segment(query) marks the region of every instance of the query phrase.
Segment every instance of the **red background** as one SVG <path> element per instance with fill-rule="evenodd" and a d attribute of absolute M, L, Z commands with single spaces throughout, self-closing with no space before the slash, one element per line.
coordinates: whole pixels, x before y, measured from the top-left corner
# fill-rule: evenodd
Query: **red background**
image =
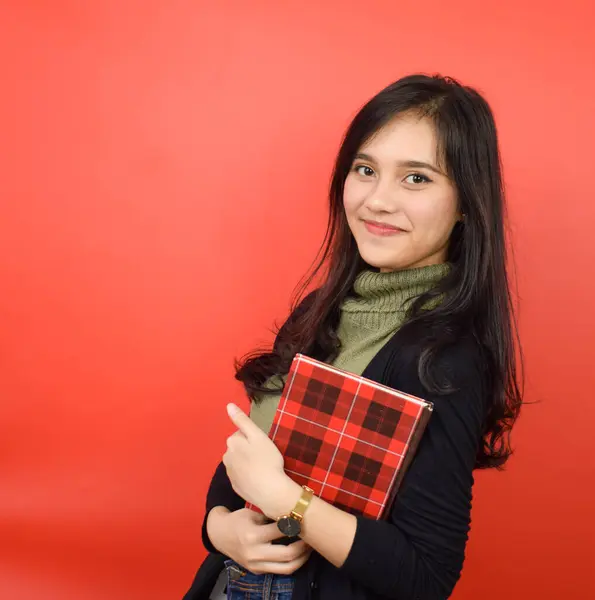
<path fill-rule="evenodd" d="M 360 104 L 389 82 L 411 71 L 440 71 L 479 87 L 492 103 L 499 124 L 518 267 L 521 330 L 526 353 L 527 399 L 541 403 L 526 408 L 516 433 L 517 456 L 506 473 L 479 473 L 467 565 L 454 598 L 468 600 L 589 598 L 594 596 L 593 450 L 594 390 L 593 248 L 594 19 L 592 2 L 569 1 L 553 8 L 524 1 L 423 3 L 334 1 L 316 2 L 194 2 L 178 0 L 0 1 L 0 50 L 3 88 L 0 97 L 0 319 L 0 597 L 18 600 L 180 599 L 203 555 L 199 533 L 206 487 L 230 429 L 223 412 L 226 401 L 243 399 L 232 378 L 232 357 L 271 337 L 266 328 L 285 314 L 294 284 L 310 263 L 323 233 L 327 183 L 341 134 Z"/>

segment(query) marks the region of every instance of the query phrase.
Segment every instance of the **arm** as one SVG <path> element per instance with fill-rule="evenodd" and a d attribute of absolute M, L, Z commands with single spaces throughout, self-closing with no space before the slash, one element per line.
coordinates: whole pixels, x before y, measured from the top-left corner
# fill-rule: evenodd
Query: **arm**
<path fill-rule="evenodd" d="M 245 501 L 234 491 L 226 472 L 225 466 L 221 462 L 217 467 L 210 484 L 207 494 L 206 509 L 202 527 L 202 538 L 203 544 L 209 552 L 217 552 L 210 539 L 208 532 L 209 518 L 213 510 L 213 515 L 224 514 L 238 510 L 244 507 Z M 274 344 L 274 350 L 278 349 L 278 343 L 279 335 L 283 332 L 312 305 L 315 297 L 315 291 L 309 293 L 300 303 L 284 324 L 280 329 Z"/>
<path fill-rule="evenodd" d="M 224 513 L 234 511 L 243 508 L 245 503 L 243 499 L 235 493 L 227 476 L 224 464 L 220 463 L 217 467 L 214 475 L 211 481 L 207 495 L 205 516 L 202 527 L 202 539 L 204 547 L 210 552 L 218 552 L 211 541 L 208 532 L 208 522 L 211 511 Z"/>
<path fill-rule="evenodd" d="M 435 409 L 416 455 L 404 480 L 388 521 L 376 521 L 346 513 L 317 498 L 313 500 L 306 513 L 303 525 L 303 540 L 355 582 L 384 597 L 399 599 L 441 600 L 448 598 L 461 573 L 470 520 L 472 472 L 482 433 L 485 409 L 479 364 L 474 363 L 474 354 L 456 350 L 440 365 L 449 371 L 457 391 L 447 396 L 432 396 L 423 391 L 414 367 L 400 376 L 394 387 L 434 401 Z M 301 490 L 294 482 L 288 482 L 284 492 L 265 510 L 273 516 L 287 513 L 295 504 Z"/>

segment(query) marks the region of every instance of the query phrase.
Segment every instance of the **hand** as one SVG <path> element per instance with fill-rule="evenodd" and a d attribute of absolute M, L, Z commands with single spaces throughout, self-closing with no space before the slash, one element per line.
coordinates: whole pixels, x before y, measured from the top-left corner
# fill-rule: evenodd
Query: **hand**
<path fill-rule="evenodd" d="M 243 509 L 231 512 L 222 507 L 215 507 L 209 514 L 207 521 L 207 529 L 209 537 L 216 548 L 221 552 L 252 573 L 257 574 L 269 573 L 285 575 L 291 575 L 308 560 L 312 550 L 302 540 L 287 546 L 271 544 L 272 541 L 282 537 L 277 527 L 276 523 L 266 524 L 266 517 L 249 509 Z"/>
<path fill-rule="evenodd" d="M 300 498 L 301 488 L 285 474 L 283 457 L 273 442 L 242 410 L 233 404 L 228 404 L 228 415 L 239 430 L 227 439 L 227 450 L 223 457 L 223 461 L 233 488 L 240 497 L 259 508 L 270 518 L 276 519 L 292 509 Z"/>

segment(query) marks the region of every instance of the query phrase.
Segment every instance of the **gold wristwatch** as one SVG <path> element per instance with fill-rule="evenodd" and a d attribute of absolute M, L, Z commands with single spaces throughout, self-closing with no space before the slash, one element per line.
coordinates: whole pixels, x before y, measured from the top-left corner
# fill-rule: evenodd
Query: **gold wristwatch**
<path fill-rule="evenodd" d="M 295 507 L 288 515 L 281 516 L 277 521 L 277 525 L 282 534 L 290 538 L 296 537 L 300 535 L 302 529 L 301 525 L 306 511 L 311 501 L 314 494 L 313 490 L 306 486 L 302 486 L 303 489 L 302 494 Z"/>

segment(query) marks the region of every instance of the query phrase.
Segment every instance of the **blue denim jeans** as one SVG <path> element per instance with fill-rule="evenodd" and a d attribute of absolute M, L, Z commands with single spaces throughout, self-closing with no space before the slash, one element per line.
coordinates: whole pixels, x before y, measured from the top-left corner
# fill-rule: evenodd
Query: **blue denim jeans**
<path fill-rule="evenodd" d="M 250 573 L 233 561 L 227 560 L 225 564 L 227 571 L 228 582 L 227 587 L 227 600 L 291 600 L 293 589 L 293 577 L 269 574 L 257 575 Z"/>

